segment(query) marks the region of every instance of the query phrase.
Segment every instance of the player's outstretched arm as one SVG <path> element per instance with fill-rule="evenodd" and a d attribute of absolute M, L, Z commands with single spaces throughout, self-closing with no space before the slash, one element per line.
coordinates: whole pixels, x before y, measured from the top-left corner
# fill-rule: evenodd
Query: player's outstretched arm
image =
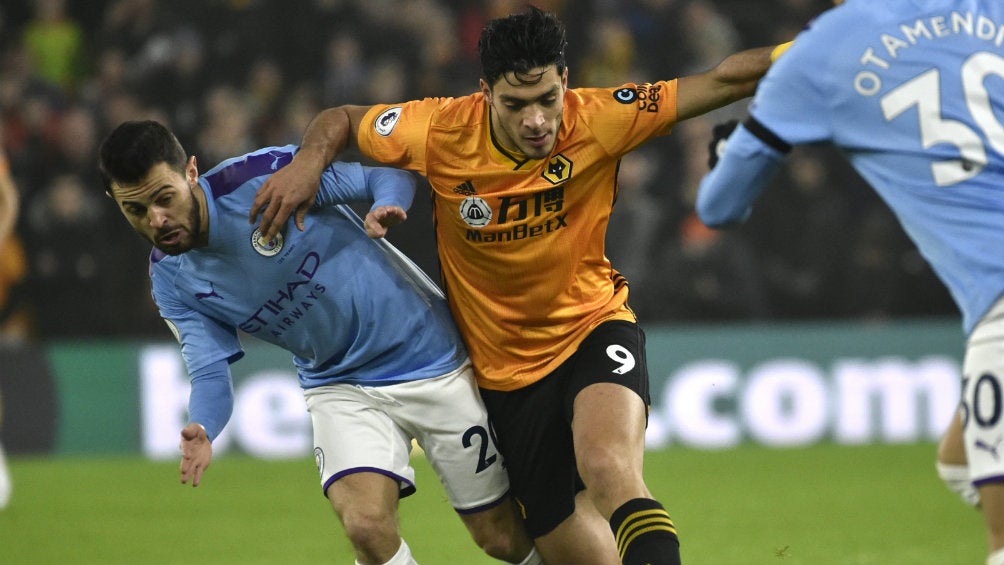
<path fill-rule="evenodd" d="M 182 484 L 187 484 L 190 480 L 193 487 L 199 486 L 203 474 L 210 464 L 212 457 L 212 445 L 205 428 L 200 424 L 193 422 L 185 426 L 181 432 L 181 443 L 182 459 L 180 467 Z"/>
<path fill-rule="evenodd" d="M 319 188 L 319 180 L 322 172 L 345 148 L 354 143 L 359 124 L 369 107 L 341 106 L 321 111 L 311 122 L 306 129 L 300 148 L 291 163 L 279 170 L 268 179 L 258 191 L 250 212 L 250 223 L 255 223 L 261 213 L 260 228 L 266 239 L 272 238 L 295 212 L 296 227 L 303 231 L 305 214 L 313 204 Z"/>
<path fill-rule="evenodd" d="M 685 120 L 724 106 L 753 95 L 759 81 L 770 67 L 773 52 L 778 46 L 769 46 L 742 51 L 729 56 L 714 68 L 707 72 L 680 78 L 678 83 L 677 102 L 677 121 Z"/>
<path fill-rule="evenodd" d="M 180 446 L 182 451 L 181 472 L 181 482 L 186 485 L 190 479 L 194 487 L 200 484 L 202 475 L 208 467 L 212 457 L 212 440 L 219 436 L 232 414 L 233 404 L 232 380 L 227 359 L 222 359 L 194 371 L 190 371 L 192 386 L 189 399 L 190 422 L 182 429 Z"/>

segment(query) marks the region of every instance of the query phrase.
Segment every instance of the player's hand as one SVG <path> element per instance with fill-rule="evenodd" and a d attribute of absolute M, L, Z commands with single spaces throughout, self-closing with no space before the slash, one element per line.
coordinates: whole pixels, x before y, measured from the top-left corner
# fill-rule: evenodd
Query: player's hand
<path fill-rule="evenodd" d="M 304 221 L 308 211 L 315 201 L 319 188 L 320 176 L 325 164 L 312 163 L 308 157 L 301 158 L 302 150 L 291 162 L 271 175 L 258 190 L 250 212 L 250 223 L 254 224 L 261 213 L 260 229 L 266 241 L 271 239 L 281 230 L 291 215 L 295 214 L 295 222 L 298 229 L 302 231 L 306 228 Z"/>
<path fill-rule="evenodd" d="M 724 153 L 727 140 L 738 125 L 738 121 L 734 119 L 715 125 L 712 130 L 712 139 L 708 146 L 709 152 L 708 164 L 710 169 L 714 168 L 722 154 Z"/>
<path fill-rule="evenodd" d="M 399 224 L 403 222 L 408 218 L 405 210 L 398 206 L 381 206 L 371 210 L 366 216 L 364 223 L 367 233 L 372 238 L 377 239 L 385 237 L 388 231 L 388 228 Z"/>
<path fill-rule="evenodd" d="M 182 459 L 180 467 L 182 484 L 186 484 L 191 480 L 193 488 L 199 486 L 203 474 L 209 466 L 212 456 L 212 446 L 204 427 L 197 423 L 190 423 L 181 430 L 181 443 Z"/>

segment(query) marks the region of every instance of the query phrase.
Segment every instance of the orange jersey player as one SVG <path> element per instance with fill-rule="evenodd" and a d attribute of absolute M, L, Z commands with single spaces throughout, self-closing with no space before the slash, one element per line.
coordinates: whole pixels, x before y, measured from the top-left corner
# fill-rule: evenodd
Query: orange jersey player
<path fill-rule="evenodd" d="M 427 99 L 399 105 L 376 105 L 367 112 L 358 131 L 359 149 L 377 161 L 421 172 L 429 181 L 434 193 L 436 230 L 445 285 L 455 317 L 470 348 L 481 388 L 510 391 L 539 381 L 565 361 L 594 327 L 608 320 L 636 321 L 627 304 L 627 281 L 611 265 L 604 252 L 606 230 L 616 196 L 618 162 L 623 155 L 653 136 L 668 133 L 676 120 L 676 80 L 648 85 L 628 85 L 618 88 L 569 90 L 565 98 L 565 114 L 552 153 L 540 160 L 506 147 L 492 132 L 488 100 L 481 93 L 458 99 Z"/>

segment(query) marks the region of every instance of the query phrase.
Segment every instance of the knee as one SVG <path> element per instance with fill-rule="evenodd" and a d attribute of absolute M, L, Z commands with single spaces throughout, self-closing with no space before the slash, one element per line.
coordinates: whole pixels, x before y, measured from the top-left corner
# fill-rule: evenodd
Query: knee
<path fill-rule="evenodd" d="M 598 449 L 590 449 L 588 453 L 575 455 L 578 462 L 578 469 L 583 481 L 590 490 L 595 492 L 597 490 L 606 492 L 619 486 L 641 480 L 640 473 L 635 473 L 629 460 L 615 450 L 600 448 Z"/>
<path fill-rule="evenodd" d="M 503 504 L 502 506 L 476 515 L 465 517 L 465 522 L 475 543 L 490 557 L 503 561 L 513 563 L 520 563 L 531 551 L 533 544 L 517 515 Z"/>
<path fill-rule="evenodd" d="M 512 563 L 520 563 L 530 551 L 529 543 L 521 544 L 515 532 L 500 530 L 494 531 L 484 531 L 476 532 L 473 537 L 476 543 L 488 556 L 501 561 Z"/>
<path fill-rule="evenodd" d="M 346 536 L 357 551 L 366 554 L 380 554 L 382 550 L 397 542 L 400 535 L 398 531 L 396 516 L 392 513 L 379 508 L 358 509 L 343 510 L 340 517 Z"/>

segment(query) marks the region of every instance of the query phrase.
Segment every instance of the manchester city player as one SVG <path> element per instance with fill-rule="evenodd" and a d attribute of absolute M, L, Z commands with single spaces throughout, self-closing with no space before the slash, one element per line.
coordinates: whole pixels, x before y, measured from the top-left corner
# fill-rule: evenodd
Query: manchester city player
<path fill-rule="evenodd" d="M 966 500 L 981 507 L 987 527 L 990 553 L 987 565 L 1004 565 L 1004 460 L 1000 449 L 1004 436 L 1004 297 L 1004 3 L 999 0 L 849 0 L 818 18 L 771 69 L 757 90 L 747 121 L 732 133 L 719 160 L 700 186 L 697 209 L 706 224 L 721 227 L 745 220 L 753 203 L 781 165 L 792 144 L 833 142 L 886 202 L 956 300 L 968 338 L 960 410 L 938 448 L 938 472 Z"/>
<path fill-rule="evenodd" d="M 485 408 L 477 392 L 466 349 L 457 332 L 440 290 L 409 260 L 379 236 L 410 204 L 416 186 L 410 173 L 394 169 L 364 167 L 356 163 L 333 162 L 323 170 L 310 231 L 289 230 L 267 240 L 248 224 L 246 213 L 263 181 L 291 161 L 297 146 L 270 147 L 224 161 L 200 177 L 195 156 L 188 158 L 173 134 L 158 122 L 145 121 L 120 124 L 101 145 L 100 166 L 106 189 L 134 229 L 154 245 L 150 269 L 154 301 L 179 341 L 192 382 L 189 423 L 182 431 L 181 482 L 198 485 L 212 457 L 212 442 L 228 422 L 233 406 L 230 364 L 242 356 L 238 330 L 291 351 L 313 424 L 315 451 L 323 488 L 354 547 L 358 564 L 415 564 L 398 528 L 398 499 L 415 491 L 415 474 L 409 460 L 412 438 L 422 445 L 444 485 L 449 498 L 479 546 L 494 557 L 513 563 L 541 563 L 508 497 L 508 479 L 490 437 Z M 374 217 L 395 211 L 366 226 L 343 202 L 372 201 Z"/>

